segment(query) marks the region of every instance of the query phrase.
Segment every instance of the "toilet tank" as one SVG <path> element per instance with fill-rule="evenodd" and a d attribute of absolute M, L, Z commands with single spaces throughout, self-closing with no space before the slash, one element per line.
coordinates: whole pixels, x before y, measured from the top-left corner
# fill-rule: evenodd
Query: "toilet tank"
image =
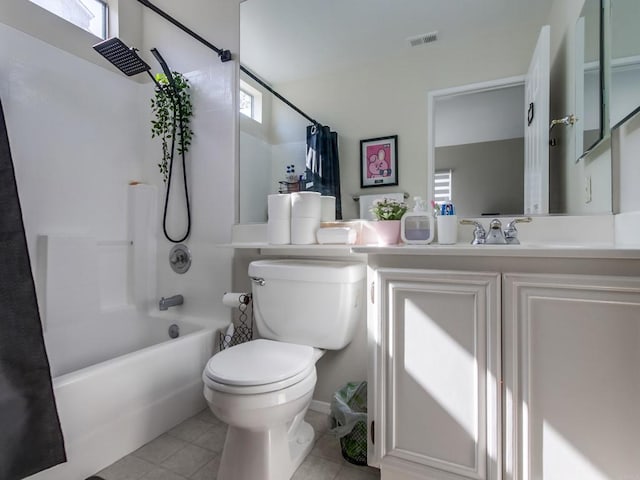
<path fill-rule="evenodd" d="M 261 337 L 278 341 L 301 344 L 326 349 L 336 350 L 344 348 L 352 339 L 358 322 L 364 321 L 364 288 L 366 272 L 366 266 L 361 263 L 330 261 L 290 259 L 282 260 L 262 260 L 251 262 L 248 271 L 252 281 L 253 304 L 256 326 Z"/>

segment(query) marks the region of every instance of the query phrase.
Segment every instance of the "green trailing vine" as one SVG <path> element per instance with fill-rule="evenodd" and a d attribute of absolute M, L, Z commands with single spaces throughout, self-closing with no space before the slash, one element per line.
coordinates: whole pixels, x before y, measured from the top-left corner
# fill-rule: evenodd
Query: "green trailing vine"
<path fill-rule="evenodd" d="M 163 88 L 155 87 L 155 96 L 151 100 L 151 107 L 155 117 L 151 122 L 151 127 L 152 138 L 157 137 L 161 139 L 162 147 L 162 158 L 158 166 L 166 184 L 168 177 L 168 166 L 171 155 L 171 145 L 175 131 L 177 135 L 177 150 L 180 155 L 188 152 L 193 135 L 190 125 L 193 109 L 191 99 L 189 81 L 181 73 L 173 72 L 173 76 L 176 87 L 176 92 L 180 100 L 179 102 L 174 101 L 174 93 L 165 74 L 159 73 L 155 75 L 156 80 Z M 182 121 L 182 128 L 180 128 L 180 117 Z M 175 111 L 179 105 L 179 112 Z"/>

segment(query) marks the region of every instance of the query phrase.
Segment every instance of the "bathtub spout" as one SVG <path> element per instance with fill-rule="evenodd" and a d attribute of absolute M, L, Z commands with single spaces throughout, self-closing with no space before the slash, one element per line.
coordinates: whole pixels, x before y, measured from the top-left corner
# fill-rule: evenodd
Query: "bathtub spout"
<path fill-rule="evenodd" d="M 161 299 L 159 302 L 159 310 L 164 311 L 168 310 L 169 307 L 180 305 L 184 304 L 184 299 L 182 295 L 178 294 L 167 298 L 163 297 Z"/>

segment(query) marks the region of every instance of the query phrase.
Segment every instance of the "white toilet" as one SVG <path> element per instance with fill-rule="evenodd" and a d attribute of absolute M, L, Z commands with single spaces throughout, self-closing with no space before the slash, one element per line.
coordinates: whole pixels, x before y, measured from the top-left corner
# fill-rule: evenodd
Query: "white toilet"
<path fill-rule="evenodd" d="M 363 308 L 365 268 L 363 264 L 332 261 L 290 260 L 263 260 L 251 262 L 248 273 L 251 278 L 256 326 L 261 338 L 226 349 L 210 358 L 203 373 L 205 397 L 213 413 L 229 426 L 217 480 L 286 480 L 290 478 L 313 446 L 314 430 L 303 418 L 311 401 L 316 381 L 315 363 L 323 354 L 325 349 L 338 350 L 344 348 L 352 339 Z"/>

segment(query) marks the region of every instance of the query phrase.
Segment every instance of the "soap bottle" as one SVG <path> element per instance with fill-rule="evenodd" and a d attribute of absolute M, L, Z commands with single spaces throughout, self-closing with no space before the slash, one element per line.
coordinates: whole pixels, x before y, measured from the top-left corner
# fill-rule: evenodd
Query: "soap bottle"
<path fill-rule="evenodd" d="M 433 215 L 428 211 L 426 202 L 420 197 L 414 197 L 414 206 L 413 211 L 405 213 L 401 219 L 401 238 L 404 243 L 409 244 L 429 244 L 433 240 L 435 231 Z"/>

